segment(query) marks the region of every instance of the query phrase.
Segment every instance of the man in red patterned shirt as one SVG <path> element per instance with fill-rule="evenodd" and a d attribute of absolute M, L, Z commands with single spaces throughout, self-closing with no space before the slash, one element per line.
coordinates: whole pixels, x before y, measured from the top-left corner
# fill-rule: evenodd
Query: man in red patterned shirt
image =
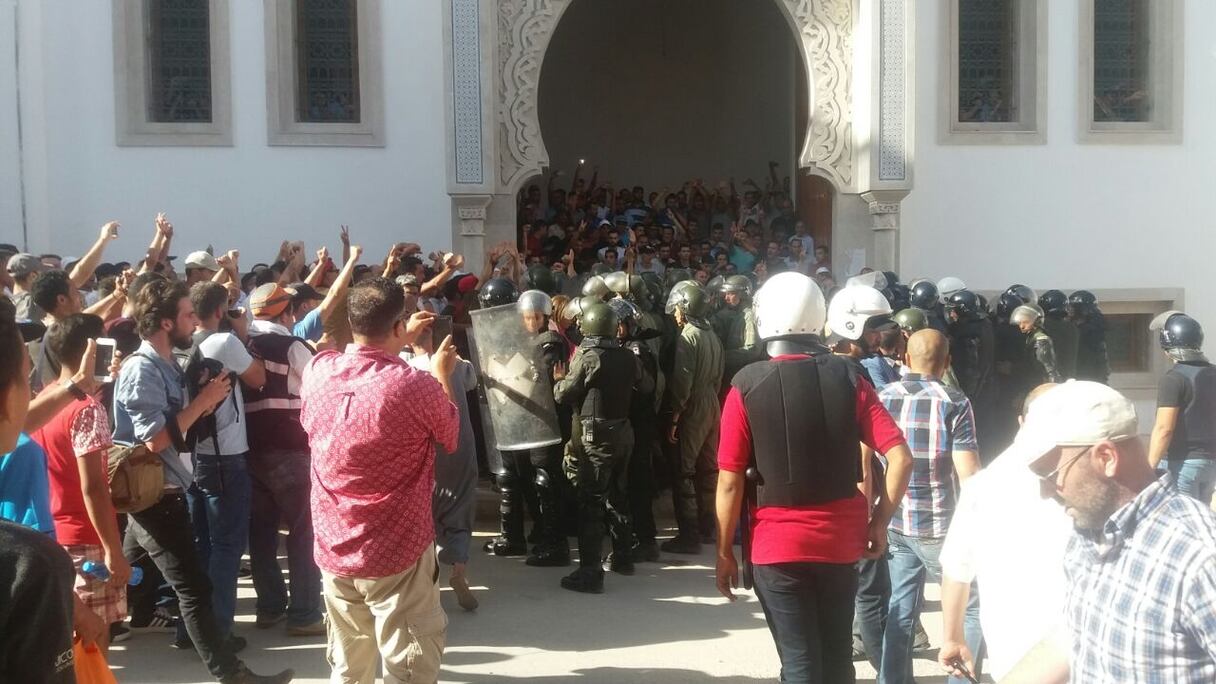
<path fill-rule="evenodd" d="M 309 363 L 303 375 L 301 423 L 308 435 L 312 458 L 311 505 L 315 534 L 315 559 L 322 572 L 323 594 L 328 613 L 328 655 L 335 681 L 370 683 L 375 680 L 377 653 L 383 659 L 386 681 L 437 682 L 447 622 L 440 603 L 431 506 L 436 442 L 449 453 L 456 451 L 460 420 L 450 380 L 458 356 L 449 336 L 433 353 L 430 373 L 415 370 L 399 357 L 400 351 L 430 325 L 435 315 L 423 311 L 406 319 L 404 290 L 385 278 L 372 278 L 351 288 L 347 307 L 355 342 L 342 353 L 324 350 Z"/>

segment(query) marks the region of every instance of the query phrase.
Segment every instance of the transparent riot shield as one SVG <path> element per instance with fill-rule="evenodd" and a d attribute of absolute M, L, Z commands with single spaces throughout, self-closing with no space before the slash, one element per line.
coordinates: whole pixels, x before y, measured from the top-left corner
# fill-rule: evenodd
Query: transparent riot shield
<path fill-rule="evenodd" d="M 524 450 L 558 444 L 562 442 L 552 389 L 552 382 L 533 335 L 528 333 L 514 303 L 470 312 L 472 327 L 469 338 L 473 361 L 485 392 L 496 446 L 500 450 Z"/>

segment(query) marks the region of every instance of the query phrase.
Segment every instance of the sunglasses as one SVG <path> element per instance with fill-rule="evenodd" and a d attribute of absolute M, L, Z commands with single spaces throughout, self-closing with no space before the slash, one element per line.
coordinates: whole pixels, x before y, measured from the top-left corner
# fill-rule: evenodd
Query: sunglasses
<path fill-rule="evenodd" d="M 1056 468 L 1049 473 L 1042 475 L 1035 473 L 1038 476 L 1042 483 L 1053 487 L 1056 486 L 1057 479 L 1059 474 L 1078 461 L 1092 450 L 1095 445 L 1090 445 L 1085 449 L 1072 457 L 1061 461 Z"/>

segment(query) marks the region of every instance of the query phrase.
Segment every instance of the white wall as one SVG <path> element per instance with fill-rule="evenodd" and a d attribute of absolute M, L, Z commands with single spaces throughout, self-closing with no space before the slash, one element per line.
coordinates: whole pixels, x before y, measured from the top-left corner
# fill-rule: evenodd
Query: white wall
<path fill-rule="evenodd" d="M 539 98 L 540 123 L 552 165 L 568 174 L 559 185 L 569 188 L 569 177 L 579 158 L 587 158 L 589 176 L 592 165 L 600 165 L 600 181 L 613 180 L 618 187 L 642 184 L 648 192 L 700 177 L 708 184 L 734 176 L 739 183 L 750 176 L 763 187 L 770 159 L 782 163 L 782 174 L 789 174 L 794 155 L 793 110 L 796 56 L 793 32 L 774 1 L 704 0 L 578 0 L 569 7 L 555 31 L 542 68 Z"/>
<path fill-rule="evenodd" d="M 1184 287 L 1186 308 L 1209 327 L 1209 351 L 1216 354 L 1216 279 L 1211 274 L 1216 251 L 1216 212 L 1212 211 L 1213 184 L 1216 180 L 1216 36 L 1216 3 L 1205 0 L 1185 1 L 1185 102 L 1184 143 L 1167 146 L 1084 145 L 1077 143 L 1079 2 L 1042 2 L 1048 8 L 1049 58 L 1047 144 L 1042 146 L 944 146 L 937 144 L 939 121 L 937 92 L 948 85 L 939 81 L 946 20 L 946 2 L 916 2 L 917 148 L 915 158 L 916 186 L 903 205 L 901 277 L 958 275 L 977 289 L 1003 289 L 1016 281 L 1041 289 Z"/>
<path fill-rule="evenodd" d="M 445 185 L 442 4 L 383 0 L 382 37 L 387 146 L 379 149 L 268 147 L 263 3 L 256 0 L 230 1 L 234 145 L 230 148 L 120 148 L 115 145 L 111 0 L 17 0 L 22 17 L 22 69 L 27 157 L 26 178 L 31 250 L 79 254 L 92 242 L 101 223 L 112 218 L 125 224 L 121 239 L 108 257 L 138 259 L 151 236 L 154 213 L 165 210 L 177 229 L 173 250 L 178 256 L 211 243 L 218 250 L 240 248 L 244 266 L 272 258 L 280 241 L 288 237 L 305 240 L 310 250 L 324 242 L 336 249 L 338 224 L 350 224 L 353 236 L 377 261 L 392 241 L 407 239 L 432 249 L 450 245 L 451 208 Z M 0 167 L 0 242 L 20 242 L 20 225 L 14 222 L 15 193 L 9 152 L 15 145 L 7 70 L 11 70 L 11 38 L 4 37 L 13 0 L 0 0 Z"/>

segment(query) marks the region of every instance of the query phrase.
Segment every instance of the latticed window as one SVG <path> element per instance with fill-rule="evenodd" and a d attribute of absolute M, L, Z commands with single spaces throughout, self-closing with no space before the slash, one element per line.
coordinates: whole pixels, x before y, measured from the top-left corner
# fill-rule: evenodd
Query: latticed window
<path fill-rule="evenodd" d="M 209 1 L 205 0 L 147 0 L 147 96 L 148 120 L 152 122 L 212 122 L 212 97 Z"/>
<path fill-rule="evenodd" d="M 958 122 L 1012 122 L 1018 120 L 1018 36 L 1019 30 L 1018 0 L 958 0 Z"/>
<path fill-rule="evenodd" d="M 361 122 L 359 78 L 357 0 L 297 0 L 295 22 L 297 78 L 297 122 L 327 122 L 356 123 Z"/>
<path fill-rule="evenodd" d="M 1151 15 L 1150 0 L 1094 0 L 1093 121 L 1098 122 L 1143 122 L 1152 120 L 1153 93 L 1150 74 L 1151 66 Z"/>

